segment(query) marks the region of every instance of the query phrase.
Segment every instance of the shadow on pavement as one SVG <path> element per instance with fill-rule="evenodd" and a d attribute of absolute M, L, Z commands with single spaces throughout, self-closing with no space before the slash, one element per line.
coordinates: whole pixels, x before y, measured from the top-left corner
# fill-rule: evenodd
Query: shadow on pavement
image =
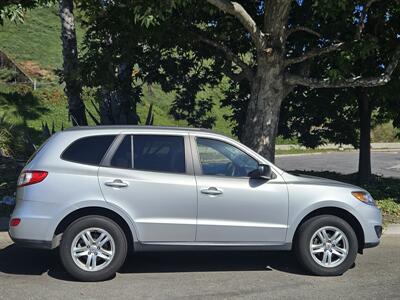
<path fill-rule="evenodd" d="M 0 218 L 0 232 L 4 232 L 8 231 L 9 223 L 9 218 L 1 217 Z"/>
<path fill-rule="evenodd" d="M 126 263 L 120 271 L 120 273 L 149 273 L 172 272 L 205 272 L 228 271 L 272 271 L 276 270 L 289 273 L 302 275 L 306 274 L 298 264 L 294 255 L 290 252 L 246 251 L 203 251 L 199 252 L 171 252 L 137 253 L 128 257 Z"/>
<path fill-rule="evenodd" d="M 298 264 L 294 256 L 291 252 L 272 252 L 250 251 L 231 252 L 221 251 L 208 252 L 165 252 L 137 253 L 129 256 L 119 272 L 124 274 L 135 273 L 192 272 L 205 272 L 228 271 L 232 272 L 253 271 L 278 271 L 295 274 L 306 274 Z M 57 249 L 51 251 L 36 249 L 21 248 L 13 244 L 0 250 L 0 272 L 5 274 L 26 275 L 41 275 L 45 273 L 54 278 L 69 281 L 73 280 L 66 272 L 63 268 L 59 258 Z"/>
<path fill-rule="evenodd" d="M 0 250 L 0 272 L 7 274 L 26 275 L 40 275 L 54 269 L 58 270 L 63 271 L 60 263 L 58 257 L 58 251 L 50 251 L 35 249 L 22 248 L 12 244 L 3 249 Z"/>

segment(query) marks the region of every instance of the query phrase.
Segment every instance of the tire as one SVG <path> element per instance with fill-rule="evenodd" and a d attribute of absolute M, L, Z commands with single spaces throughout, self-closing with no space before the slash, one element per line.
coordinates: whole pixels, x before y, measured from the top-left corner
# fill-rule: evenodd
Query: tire
<path fill-rule="evenodd" d="M 357 255 L 358 249 L 358 242 L 357 237 L 353 229 L 347 222 L 340 218 L 332 215 L 320 215 L 312 218 L 303 223 L 300 227 L 296 236 L 295 245 L 295 253 L 300 263 L 310 272 L 315 275 L 322 276 L 336 276 L 341 275 L 349 269 L 353 265 Z M 342 238 L 339 239 L 340 234 L 342 234 Z M 331 261 L 329 264 L 329 257 L 331 257 Z M 334 234 L 338 234 L 336 238 Z"/>
<path fill-rule="evenodd" d="M 93 215 L 80 218 L 70 224 L 63 234 L 60 246 L 60 257 L 63 265 L 68 273 L 77 280 L 84 281 L 101 281 L 109 279 L 113 277 L 123 264 L 127 255 L 127 239 L 122 229 L 112 220 L 102 216 Z M 73 255 L 73 246 L 76 254 L 77 255 Z M 86 234 L 89 230 L 90 235 Z"/>

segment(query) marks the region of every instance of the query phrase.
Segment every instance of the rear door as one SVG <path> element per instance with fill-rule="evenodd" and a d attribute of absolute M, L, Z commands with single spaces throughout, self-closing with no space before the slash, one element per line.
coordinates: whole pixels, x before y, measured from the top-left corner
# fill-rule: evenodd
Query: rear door
<path fill-rule="evenodd" d="M 197 207 L 197 194 L 189 143 L 187 134 L 149 134 L 127 134 L 119 138 L 120 142 L 113 146 L 114 150 L 109 153 L 99 170 L 99 182 L 104 195 L 107 201 L 121 207 L 130 214 L 135 223 L 139 238 L 143 242 L 187 242 L 195 240 Z"/>

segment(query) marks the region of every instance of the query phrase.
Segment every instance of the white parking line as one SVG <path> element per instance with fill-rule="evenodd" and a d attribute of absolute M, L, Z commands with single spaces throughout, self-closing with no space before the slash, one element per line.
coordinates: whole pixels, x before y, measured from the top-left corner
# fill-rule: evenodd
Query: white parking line
<path fill-rule="evenodd" d="M 400 164 L 394 166 L 387 168 L 390 169 L 400 169 Z"/>

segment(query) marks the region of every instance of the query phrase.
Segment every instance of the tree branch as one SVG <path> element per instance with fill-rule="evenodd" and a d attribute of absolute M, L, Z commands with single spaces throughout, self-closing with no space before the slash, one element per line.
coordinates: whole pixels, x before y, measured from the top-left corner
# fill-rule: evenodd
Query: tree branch
<path fill-rule="evenodd" d="M 298 75 L 288 74 L 285 75 L 285 82 L 290 85 L 299 85 L 306 86 L 312 88 L 334 88 L 357 87 L 371 87 L 384 85 L 390 81 L 393 73 L 395 69 L 399 63 L 400 57 L 400 44 L 396 49 L 391 61 L 385 69 L 385 72 L 380 75 L 375 77 L 363 78 L 360 76 L 350 78 L 336 81 L 331 81 L 327 79 L 306 78 Z"/>
<path fill-rule="evenodd" d="M 301 26 L 296 26 L 294 27 L 289 29 L 286 34 L 286 38 L 287 38 L 292 34 L 301 31 L 309 33 L 318 37 L 319 39 L 321 36 L 321 34 L 307 27 Z"/>
<path fill-rule="evenodd" d="M 231 70 L 230 66 L 226 66 L 225 68 L 224 66 L 224 71 L 226 75 L 234 81 L 239 82 L 245 79 L 249 80 L 244 71 L 240 72 L 241 73 L 236 73 Z"/>
<path fill-rule="evenodd" d="M 264 43 L 264 35 L 257 25 L 253 19 L 247 12 L 242 5 L 236 2 L 231 1 L 227 0 L 205 0 L 212 5 L 216 7 L 224 12 L 236 17 L 250 34 L 253 41 L 258 49 L 263 49 Z"/>
<path fill-rule="evenodd" d="M 298 57 L 297 57 L 286 59 L 284 63 L 285 67 L 290 65 L 297 64 L 315 57 L 320 56 L 324 54 L 339 50 L 344 44 L 343 42 L 340 42 L 327 47 L 310 50 L 310 51 Z"/>
<path fill-rule="evenodd" d="M 228 61 L 233 62 L 241 68 L 246 78 L 250 80 L 253 76 L 253 73 L 251 67 L 242 60 L 226 46 L 222 44 L 212 40 L 200 35 L 196 34 L 198 40 L 215 48 L 219 50 L 224 53 L 225 56 Z"/>

